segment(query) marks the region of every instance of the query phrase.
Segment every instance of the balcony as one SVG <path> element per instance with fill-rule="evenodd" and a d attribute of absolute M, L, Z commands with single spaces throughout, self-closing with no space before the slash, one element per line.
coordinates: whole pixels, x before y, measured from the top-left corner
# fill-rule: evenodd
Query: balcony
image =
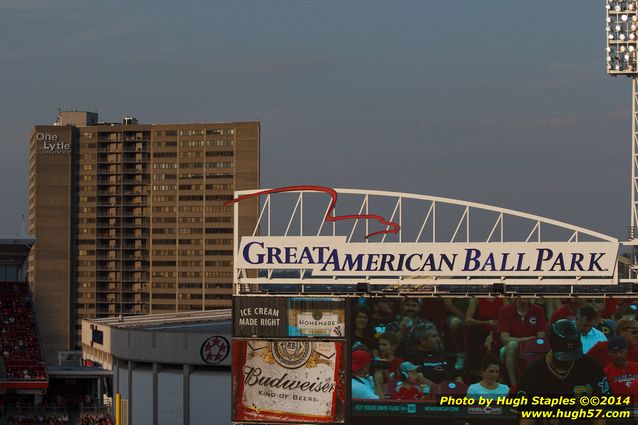
<path fill-rule="evenodd" d="M 108 154 L 121 153 L 122 151 L 121 146 L 121 142 L 112 141 L 104 140 L 98 140 L 99 144 L 98 143 L 97 150 L 98 154 Z"/>
<path fill-rule="evenodd" d="M 111 177 L 98 177 L 96 181 L 97 185 L 119 185 L 121 182 L 121 178 L 118 176 L 115 176 Z"/>
<path fill-rule="evenodd" d="M 136 143 L 135 146 L 125 145 L 124 144 L 123 152 L 128 153 L 147 153 L 148 151 L 146 144 L 144 144 Z"/>
<path fill-rule="evenodd" d="M 112 219 L 108 221 L 98 221 L 96 224 L 96 228 L 99 229 L 111 229 L 115 228 L 122 227 L 121 222 L 116 219 Z"/>
<path fill-rule="evenodd" d="M 150 178 L 147 177 L 149 176 L 144 176 L 136 175 L 135 179 L 130 177 L 125 177 L 123 183 L 126 185 L 148 185 L 150 182 Z"/>
<path fill-rule="evenodd" d="M 97 187 L 96 193 L 98 197 L 113 196 L 121 196 L 120 185 L 121 181 L 117 180 L 112 182 L 98 182 Z"/>
<path fill-rule="evenodd" d="M 122 237 L 126 239 L 146 238 L 150 236 L 150 233 L 148 229 L 142 228 L 129 228 L 124 230 Z"/>
<path fill-rule="evenodd" d="M 127 261 L 125 262 L 129 263 L 132 261 L 136 261 L 140 263 L 134 266 L 136 267 L 144 267 L 144 263 L 148 263 L 148 255 L 149 254 L 136 251 L 135 250 L 135 254 L 129 254 L 123 253 L 122 256 L 122 260 Z"/>
<path fill-rule="evenodd" d="M 123 159 L 123 163 L 130 165 L 137 164 L 148 164 L 150 161 L 150 155 L 149 155 L 145 153 L 139 154 L 141 153 L 137 153 L 135 154 L 126 154 Z"/>
<path fill-rule="evenodd" d="M 96 213 L 96 217 L 101 218 L 116 218 L 120 217 L 122 213 L 118 210 L 114 211 L 107 211 L 101 210 Z"/>
<path fill-rule="evenodd" d="M 96 277 L 96 281 L 98 284 L 101 283 L 105 284 L 108 283 L 119 283 L 121 279 L 113 277 L 109 277 L 105 275 L 102 276 L 98 276 Z"/>
<path fill-rule="evenodd" d="M 109 239 L 111 240 L 106 240 L 100 241 L 96 243 L 96 248 L 101 251 L 105 251 L 110 252 L 110 251 L 117 252 L 120 248 L 119 239 Z M 106 253 L 102 252 L 101 254 L 103 255 L 107 255 Z"/>
<path fill-rule="evenodd" d="M 144 228 L 149 227 L 150 223 L 148 219 L 146 219 L 139 218 L 134 221 L 125 221 L 122 225 L 123 228 L 130 229 Z"/>
<path fill-rule="evenodd" d="M 137 241 L 134 243 L 123 243 L 122 245 L 122 249 L 127 250 L 145 250 L 147 249 L 147 245 L 145 242 L 141 241 Z"/>

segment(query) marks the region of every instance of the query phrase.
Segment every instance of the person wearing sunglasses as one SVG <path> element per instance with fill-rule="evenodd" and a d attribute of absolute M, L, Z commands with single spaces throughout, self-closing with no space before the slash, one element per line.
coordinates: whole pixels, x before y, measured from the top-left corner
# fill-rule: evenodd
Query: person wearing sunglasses
<path fill-rule="evenodd" d="M 638 362 L 638 321 L 633 319 L 623 318 L 616 323 L 616 333 L 626 341 L 627 345 L 627 360 L 634 362 Z M 603 368 L 610 364 L 612 360 L 609 354 L 608 343 L 610 341 L 602 341 L 594 345 L 586 354 L 596 359 Z"/>

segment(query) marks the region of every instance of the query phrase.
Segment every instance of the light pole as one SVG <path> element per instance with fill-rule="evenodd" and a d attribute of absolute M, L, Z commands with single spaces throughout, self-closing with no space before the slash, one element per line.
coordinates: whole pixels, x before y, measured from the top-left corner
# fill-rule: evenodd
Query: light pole
<path fill-rule="evenodd" d="M 631 131 L 632 137 L 631 170 L 631 214 L 629 230 L 629 245 L 632 245 L 632 262 L 634 266 L 638 263 L 638 207 L 637 203 L 638 195 L 638 158 L 637 153 L 638 137 L 637 128 L 638 112 L 638 67 L 637 63 L 638 45 L 638 0 L 605 0 L 606 4 L 606 61 L 607 73 L 612 76 L 625 75 L 631 79 L 632 95 L 632 127 Z M 629 279 L 636 278 L 636 271 L 631 268 Z"/>

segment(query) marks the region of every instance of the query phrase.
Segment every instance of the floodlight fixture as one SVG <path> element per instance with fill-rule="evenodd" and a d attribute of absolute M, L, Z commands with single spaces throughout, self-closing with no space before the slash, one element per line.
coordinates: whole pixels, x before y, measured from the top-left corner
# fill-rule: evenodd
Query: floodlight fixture
<path fill-rule="evenodd" d="M 638 29 L 638 7 L 637 0 L 606 0 L 606 7 L 605 25 L 606 33 L 606 65 L 607 70 L 610 75 L 626 75 L 631 77 L 638 76 L 637 70 L 638 68 L 636 50 L 638 39 L 636 32 Z"/>

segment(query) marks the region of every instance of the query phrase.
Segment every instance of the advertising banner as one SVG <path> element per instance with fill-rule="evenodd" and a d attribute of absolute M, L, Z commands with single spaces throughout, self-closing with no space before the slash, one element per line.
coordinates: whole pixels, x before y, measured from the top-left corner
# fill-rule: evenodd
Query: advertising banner
<path fill-rule="evenodd" d="M 256 297 L 242 296 L 234 298 L 234 336 L 249 337 L 343 337 L 345 328 L 345 300 L 336 298 L 272 297 Z"/>
<path fill-rule="evenodd" d="M 233 336 L 250 337 L 280 337 L 287 336 L 286 325 L 287 318 L 286 314 L 287 300 L 285 297 L 255 297 L 242 296 L 233 298 L 234 326 Z"/>
<path fill-rule="evenodd" d="M 614 274 L 618 249 L 618 242 L 491 242 L 416 243 L 346 243 L 346 237 L 242 237 L 235 267 L 247 269 L 310 269 L 313 276 L 489 276 L 495 277 L 510 276 L 532 276 L 555 277 L 569 276 L 592 277 L 608 277 Z"/>
<path fill-rule="evenodd" d="M 338 341 L 319 341 L 307 339 L 303 340 L 234 340 L 233 345 L 233 369 L 234 421 L 275 422 L 299 422 L 326 423 L 343 422 L 344 387 L 342 379 L 343 373 L 343 343 Z"/>

